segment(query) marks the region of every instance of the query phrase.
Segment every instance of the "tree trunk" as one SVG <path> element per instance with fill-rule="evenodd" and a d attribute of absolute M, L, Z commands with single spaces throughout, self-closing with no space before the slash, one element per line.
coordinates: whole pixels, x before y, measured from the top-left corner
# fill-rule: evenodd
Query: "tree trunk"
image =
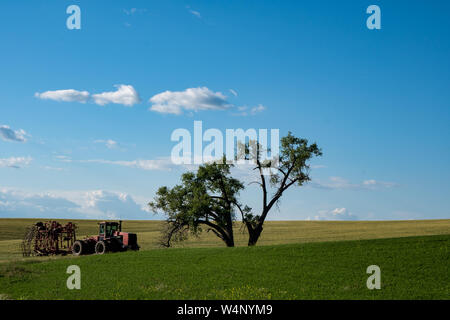
<path fill-rule="evenodd" d="M 255 246 L 262 232 L 262 228 L 263 229 L 261 224 L 259 224 L 255 227 L 257 228 L 248 227 L 249 237 L 248 246 Z"/>
<path fill-rule="evenodd" d="M 234 240 L 232 239 L 227 239 L 226 242 L 227 247 L 234 247 Z"/>
<path fill-rule="evenodd" d="M 233 222 L 231 214 L 231 210 L 230 208 L 230 212 L 227 217 L 227 228 L 228 238 L 226 242 L 227 246 L 230 247 L 234 247 L 234 237 L 233 226 Z"/>
<path fill-rule="evenodd" d="M 227 247 L 234 247 L 234 240 L 233 233 L 231 230 L 231 232 L 225 242 L 226 242 Z"/>
<path fill-rule="evenodd" d="M 207 225 L 214 234 L 221 239 L 225 243 L 227 247 L 234 247 L 234 240 L 232 226 L 230 231 L 230 226 L 226 226 L 226 228 L 223 228 L 209 221 L 200 221 L 200 223 Z"/>

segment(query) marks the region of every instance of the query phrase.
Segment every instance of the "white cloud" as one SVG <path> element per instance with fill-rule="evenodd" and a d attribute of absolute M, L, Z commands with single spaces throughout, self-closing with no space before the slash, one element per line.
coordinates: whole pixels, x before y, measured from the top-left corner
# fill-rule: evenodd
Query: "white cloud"
<path fill-rule="evenodd" d="M 201 18 L 201 14 L 197 11 L 193 10 L 189 10 L 190 13 L 198 18 Z"/>
<path fill-rule="evenodd" d="M 131 9 L 127 10 L 129 9 L 123 9 L 123 10 L 125 14 L 130 16 L 135 14 L 136 13 L 142 14 L 143 13 L 147 12 L 147 9 L 143 8 L 144 9 L 132 8 Z"/>
<path fill-rule="evenodd" d="M 43 169 L 51 171 L 64 171 L 65 169 L 59 167 L 45 166 L 41 168 L 43 168 Z"/>
<path fill-rule="evenodd" d="M 146 160 L 141 159 L 129 161 L 119 161 L 99 159 L 94 159 L 90 160 L 70 160 L 74 162 L 87 163 L 91 163 L 108 164 L 121 166 L 133 168 L 150 171 L 152 170 L 161 171 L 169 171 L 176 166 L 168 159 Z"/>
<path fill-rule="evenodd" d="M 190 6 L 188 4 L 186 7 L 190 13 L 200 19 L 201 18 L 201 14 L 198 11 L 192 10 Z"/>
<path fill-rule="evenodd" d="M 199 87 L 197 88 L 189 88 L 183 91 L 166 91 L 153 96 L 149 101 L 152 105 L 149 109 L 156 112 L 174 114 L 179 115 L 183 113 L 183 109 L 191 111 L 210 110 L 224 110 L 230 106 L 227 101 L 225 96 L 220 92 L 215 92 L 215 93 L 206 87 Z"/>
<path fill-rule="evenodd" d="M 110 164 L 122 166 L 134 168 L 145 170 L 170 170 L 173 165 L 169 160 L 134 160 L 132 161 L 103 161 L 103 163 L 108 163 Z"/>
<path fill-rule="evenodd" d="M 311 165 L 311 168 L 314 169 L 327 168 L 327 166 L 323 165 Z"/>
<path fill-rule="evenodd" d="M 42 93 L 35 93 L 35 97 L 42 99 L 47 99 L 57 101 L 86 103 L 92 99 L 94 103 L 103 106 L 110 103 L 121 104 L 127 106 L 133 106 L 141 101 L 137 92 L 133 86 L 121 84 L 122 85 L 114 85 L 117 89 L 116 91 L 99 93 L 91 95 L 88 91 L 79 91 L 72 89 L 51 91 L 47 91 Z"/>
<path fill-rule="evenodd" d="M 235 90 L 231 89 L 228 90 L 235 96 L 238 96 L 238 94 Z"/>
<path fill-rule="evenodd" d="M 61 218 L 80 219 L 84 218 L 95 219 L 149 219 L 153 217 L 145 201 L 137 201 L 136 198 L 126 193 L 101 190 L 87 191 L 53 191 L 42 193 L 34 193 L 26 192 L 14 189 L 0 188 L 0 217 L 23 217 L 46 218 Z"/>
<path fill-rule="evenodd" d="M 267 109 L 266 108 L 266 107 L 261 104 L 257 105 L 259 106 L 255 106 L 251 108 L 250 108 L 246 106 L 242 106 L 238 107 L 238 109 L 239 113 L 235 113 L 234 115 L 241 116 L 255 115 Z"/>
<path fill-rule="evenodd" d="M 58 101 L 69 102 L 75 102 L 86 103 L 89 99 L 90 95 L 88 91 L 79 91 L 72 89 L 68 89 L 66 90 L 62 90 L 48 91 L 41 93 L 35 93 L 35 97 L 42 99 Z"/>
<path fill-rule="evenodd" d="M 105 190 L 98 190 L 94 191 L 86 192 L 80 204 L 82 212 L 86 212 L 89 216 L 95 216 L 110 219 L 120 219 L 124 218 L 131 219 L 147 219 L 152 217 L 149 209 L 146 204 L 138 204 L 134 197 L 126 193 L 103 191 Z"/>
<path fill-rule="evenodd" d="M 311 186 L 319 188 L 328 189 L 351 189 L 355 188 L 355 189 L 359 186 L 356 184 L 352 184 L 347 180 L 343 178 L 339 177 L 330 177 L 328 182 L 322 182 L 318 180 L 313 180 L 310 184 Z"/>
<path fill-rule="evenodd" d="M 101 143 L 105 145 L 108 149 L 113 149 L 118 148 L 119 145 L 118 142 L 110 139 L 106 140 L 95 140 L 94 143 Z"/>
<path fill-rule="evenodd" d="M 137 8 L 131 8 L 130 10 L 124 9 L 124 11 L 126 15 L 130 15 L 134 14 L 137 10 Z"/>
<path fill-rule="evenodd" d="M 365 190 L 372 190 L 384 188 L 391 188 L 397 186 L 397 184 L 393 182 L 388 182 L 378 181 L 373 179 L 369 180 L 366 180 L 361 183 L 352 183 L 345 179 L 340 177 L 330 177 L 328 182 L 322 182 L 319 180 L 314 180 L 309 183 L 309 185 L 316 188 L 327 189 L 342 189 Z"/>
<path fill-rule="evenodd" d="M 61 161 L 66 162 L 72 162 L 72 160 L 69 156 L 63 155 L 58 155 L 56 156 L 55 157 L 55 158 Z"/>
<path fill-rule="evenodd" d="M 1 167 L 20 168 L 29 165 L 32 160 L 32 158 L 30 157 L 11 157 L 9 158 L 0 158 L 0 169 Z"/>
<path fill-rule="evenodd" d="M 35 194 L 25 193 L 17 190 L 4 188 L 0 190 L 0 217 L 28 217 L 32 216 L 36 217 L 51 216 L 55 214 L 63 214 L 78 207 L 76 204 L 66 199 L 58 197 L 52 194 L 45 193 L 39 194 Z"/>
<path fill-rule="evenodd" d="M 391 182 L 389 182 L 379 181 L 371 179 L 372 180 L 367 180 L 363 181 L 363 186 L 370 188 L 382 187 L 387 188 L 395 187 L 398 184 Z"/>
<path fill-rule="evenodd" d="M 117 104 L 121 104 L 127 106 L 133 106 L 141 101 L 137 92 L 132 85 L 126 85 L 120 84 L 122 85 L 116 85 L 117 90 L 112 92 L 105 92 L 97 94 L 93 94 L 92 97 L 95 103 L 102 106 L 111 103 Z"/>
<path fill-rule="evenodd" d="M 1 125 L 0 128 L 0 136 L 3 140 L 8 141 L 22 142 L 26 142 L 27 140 L 27 134 L 23 129 L 15 130 L 11 129 L 9 126 L 5 125 Z"/>
<path fill-rule="evenodd" d="M 253 116 L 254 115 L 263 111 L 267 108 L 266 107 L 260 104 L 258 106 L 251 108 L 250 112 Z"/>
<path fill-rule="evenodd" d="M 305 220 L 332 220 L 336 221 L 351 220 L 358 220 L 357 216 L 356 216 L 352 214 L 345 208 L 336 208 L 334 209 L 329 211 L 323 210 L 318 212 L 318 214 L 312 217 L 309 217 Z"/>

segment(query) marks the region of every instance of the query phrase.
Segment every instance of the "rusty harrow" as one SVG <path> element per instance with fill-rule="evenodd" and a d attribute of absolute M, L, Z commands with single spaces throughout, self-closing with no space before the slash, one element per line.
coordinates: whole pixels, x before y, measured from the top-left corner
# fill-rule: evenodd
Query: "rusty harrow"
<path fill-rule="evenodd" d="M 38 256 L 64 254 L 72 253 L 71 252 L 73 244 L 76 240 L 76 225 L 71 222 L 69 222 L 64 226 L 55 221 L 49 221 L 45 222 L 39 222 L 29 227 L 26 232 L 21 246 L 22 252 L 24 257 L 33 256 Z"/>

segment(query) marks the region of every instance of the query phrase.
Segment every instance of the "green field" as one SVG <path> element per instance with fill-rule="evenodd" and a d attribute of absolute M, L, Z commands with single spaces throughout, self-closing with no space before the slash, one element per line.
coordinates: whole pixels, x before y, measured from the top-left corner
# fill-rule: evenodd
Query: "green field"
<path fill-rule="evenodd" d="M 1 265 L 0 282 L 0 292 L 3 298 L 23 299 L 448 299 L 450 295 L 449 251 L 450 245 L 450 235 L 442 236 L 412 237 L 388 239 L 330 242 L 254 247 L 222 248 L 186 248 L 88 256 L 77 258 L 72 257 L 50 261 L 19 262 Z M 74 263 L 81 268 L 81 290 L 67 290 L 66 285 L 66 268 Z M 366 286 L 366 268 L 374 263 L 381 268 L 381 290 L 368 290 Z"/>
<path fill-rule="evenodd" d="M 355 222 L 295 221 L 269 221 L 266 226 L 258 246 L 250 248 L 245 246 L 245 235 L 240 226 L 236 225 L 238 248 L 225 248 L 222 243 L 210 235 L 191 239 L 178 248 L 158 249 L 161 221 L 124 221 L 124 231 L 137 232 L 141 251 L 102 255 L 82 256 L 24 258 L 20 256 L 19 246 L 25 227 L 38 220 L 20 219 L 0 219 L 0 299 L 274 299 L 450 299 L 450 220 Z M 366 286 L 366 267 L 375 264 L 381 268 L 382 290 L 368 290 Z M 73 264 L 80 266 L 82 275 L 82 290 L 70 290 L 66 289 L 67 267 Z M 96 234 L 97 229 L 96 220 L 76 221 L 79 227 L 78 235 Z"/>
<path fill-rule="evenodd" d="M 313 242 L 372 239 L 445 234 L 450 234 L 450 219 L 448 220 L 386 221 L 267 221 L 258 245 L 267 245 L 290 244 Z M 20 244 L 26 228 L 41 219 L 0 219 L 0 263 L 17 259 L 21 259 Z M 160 237 L 161 221 L 124 221 L 123 226 L 124 231 L 135 232 L 138 236 L 138 241 L 142 250 L 148 250 L 158 248 L 158 241 Z M 204 233 L 200 238 L 192 238 L 178 246 L 187 247 L 220 247 L 224 244 L 211 233 Z M 97 220 L 75 220 L 74 222 L 78 225 L 77 236 L 81 238 L 87 235 L 95 235 L 98 231 Z M 236 224 L 235 230 L 236 246 L 245 246 L 247 242 L 247 235 L 241 224 Z M 58 219 L 63 224 L 69 220 Z"/>

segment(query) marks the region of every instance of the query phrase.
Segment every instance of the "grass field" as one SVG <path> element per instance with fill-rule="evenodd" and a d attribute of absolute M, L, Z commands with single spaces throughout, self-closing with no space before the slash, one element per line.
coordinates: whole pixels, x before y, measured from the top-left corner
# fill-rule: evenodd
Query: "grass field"
<path fill-rule="evenodd" d="M 188 240 L 180 248 L 158 249 L 161 221 L 124 221 L 124 231 L 137 232 L 141 251 L 102 255 L 81 256 L 21 258 L 19 247 L 25 228 L 40 219 L 0 219 L 0 295 L 0 299 L 271 299 L 450 299 L 450 220 L 346 222 L 308 221 L 268 221 L 257 247 L 246 247 L 246 233 L 236 224 L 237 248 L 226 248 L 213 236 L 208 234 Z M 366 286 L 366 267 L 374 264 L 380 266 L 382 275 L 382 290 L 368 290 Z M 80 266 L 82 274 L 82 290 L 70 290 L 66 289 L 67 267 L 73 264 Z M 97 221 L 81 220 L 76 222 L 79 228 L 77 233 L 78 237 L 97 234 Z"/>
<path fill-rule="evenodd" d="M 330 241 L 354 240 L 388 238 L 427 235 L 450 234 L 450 220 L 422 220 L 418 221 L 298 221 L 267 221 L 258 245 L 269 245 Z M 39 219 L 0 219 L 0 263 L 22 258 L 19 246 L 27 226 L 39 221 Z M 160 237 L 161 221 L 124 221 L 124 231 L 134 232 L 138 233 L 138 241 L 142 250 L 158 248 L 158 241 Z M 184 247 L 220 247 L 224 244 L 211 233 L 197 238 L 191 238 L 180 246 Z M 91 220 L 75 220 L 79 228 L 77 232 L 78 237 L 97 234 L 98 230 L 97 221 Z M 246 246 L 247 234 L 238 223 L 235 228 L 236 246 Z M 62 223 L 68 220 L 57 219 Z"/>
<path fill-rule="evenodd" d="M 77 257 L 68 257 L 51 261 L 47 260 L 7 263 L 0 265 L 0 293 L 3 298 L 22 299 L 450 299 L 449 249 L 450 245 L 450 235 L 435 236 L 295 244 L 253 247 L 221 248 L 184 248 Z M 81 268 L 81 290 L 67 290 L 66 285 L 66 268 L 74 263 Z M 366 286 L 366 267 L 374 264 L 381 268 L 381 290 L 368 290 Z"/>

